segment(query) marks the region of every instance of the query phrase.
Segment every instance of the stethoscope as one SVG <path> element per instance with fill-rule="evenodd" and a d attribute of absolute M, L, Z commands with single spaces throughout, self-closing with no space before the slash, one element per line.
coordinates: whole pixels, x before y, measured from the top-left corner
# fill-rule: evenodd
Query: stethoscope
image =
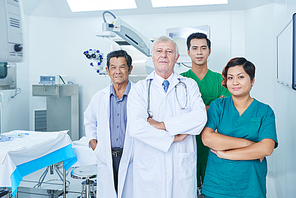
<path fill-rule="evenodd" d="M 178 79 L 179 81 L 177 85 L 175 85 L 175 95 L 178 103 L 180 107 L 180 109 L 185 109 L 187 106 L 187 102 L 188 96 L 187 91 L 187 87 L 185 83 L 180 80 L 182 79 Z M 183 107 L 180 102 L 178 97 L 177 88 L 178 86 L 182 86 L 184 88 L 185 92 L 186 99 L 185 104 Z M 150 107 L 150 97 L 151 87 L 151 83 L 152 79 L 150 79 L 148 87 L 148 103 L 147 110 L 148 118 L 152 118 L 153 116 L 153 114 Z"/>

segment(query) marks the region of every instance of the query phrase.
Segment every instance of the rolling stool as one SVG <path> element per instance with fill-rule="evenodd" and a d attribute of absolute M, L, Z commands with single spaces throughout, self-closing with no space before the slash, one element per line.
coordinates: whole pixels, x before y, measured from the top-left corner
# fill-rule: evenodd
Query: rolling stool
<path fill-rule="evenodd" d="M 81 183 L 82 185 L 82 189 L 81 196 L 77 197 L 80 198 L 95 198 L 94 181 L 93 181 L 89 179 L 96 178 L 97 173 L 97 169 L 96 165 L 92 165 L 88 166 L 84 166 L 78 167 L 72 170 L 71 173 L 71 177 L 75 179 L 87 179 Z"/>

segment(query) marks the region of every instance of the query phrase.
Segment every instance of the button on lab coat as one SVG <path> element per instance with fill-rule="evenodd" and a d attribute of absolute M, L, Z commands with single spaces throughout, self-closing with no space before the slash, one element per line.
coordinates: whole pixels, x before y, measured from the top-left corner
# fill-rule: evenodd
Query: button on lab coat
<path fill-rule="evenodd" d="M 160 81 L 156 77 L 154 71 L 144 80 L 140 81 L 134 85 L 130 92 L 128 100 L 128 127 L 127 132 L 133 141 L 133 198 L 193 198 L 197 196 L 196 162 L 197 162 L 196 145 L 196 140 L 195 135 L 199 135 L 207 121 L 206 109 L 203 102 L 196 82 L 191 79 L 183 77 L 174 72 L 167 93 L 164 91 Z M 156 129 L 147 122 L 148 90 L 148 84 L 151 79 L 151 97 L 150 104 L 154 119 L 159 122 L 163 121 L 166 127 L 166 131 Z M 187 108 L 181 109 L 175 94 L 175 87 L 179 82 L 179 79 L 186 84 L 188 92 L 188 98 L 180 84 L 178 86 L 178 98 L 183 108 L 187 99 Z M 174 136 L 178 134 L 190 134 L 186 139 L 181 142 L 174 142 Z"/>
<path fill-rule="evenodd" d="M 123 170 L 119 177 L 118 182 L 118 197 L 114 188 L 113 169 L 111 151 L 111 145 L 109 124 L 110 112 L 110 86 L 109 86 L 98 92 L 92 97 L 91 101 L 84 114 L 84 119 L 85 131 L 88 142 L 92 139 L 97 139 L 98 142 L 94 152 L 97 158 L 97 198 L 115 198 L 119 197 L 128 198 L 130 197 L 121 196 L 123 191 L 128 194 L 133 193 L 129 190 L 129 186 L 126 181 L 131 181 L 130 179 L 126 179 L 126 177 L 129 177 L 128 166 L 130 157 L 126 156 L 128 152 L 124 149 L 119 168 L 123 169 Z M 128 138 L 128 144 L 133 144 L 129 141 L 133 141 Z M 132 149 L 131 145 L 128 149 Z"/>

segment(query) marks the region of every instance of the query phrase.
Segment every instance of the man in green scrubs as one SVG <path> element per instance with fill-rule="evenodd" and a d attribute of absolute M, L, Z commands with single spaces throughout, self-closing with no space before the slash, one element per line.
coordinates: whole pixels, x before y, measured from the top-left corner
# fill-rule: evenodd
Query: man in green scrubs
<path fill-rule="evenodd" d="M 197 83 L 199 87 L 202 96 L 201 96 L 206 106 L 206 109 L 208 109 L 211 102 L 218 98 L 230 96 L 231 95 L 227 89 L 221 85 L 222 79 L 222 74 L 214 72 L 208 69 L 207 63 L 208 57 L 211 52 L 211 41 L 208 39 L 206 34 L 200 33 L 192 33 L 187 39 L 187 46 L 188 54 L 192 61 L 192 69 L 188 70 L 188 71 L 181 74 L 182 76 L 194 79 Z M 209 149 L 208 147 L 204 146 L 201 140 L 201 135 L 196 136 L 197 142 L 197 150 L 198 154 L 197 167 L 197 177 L 199 186 L 200 188 L 204 178 L 207 161 L 208 157 Z"/>

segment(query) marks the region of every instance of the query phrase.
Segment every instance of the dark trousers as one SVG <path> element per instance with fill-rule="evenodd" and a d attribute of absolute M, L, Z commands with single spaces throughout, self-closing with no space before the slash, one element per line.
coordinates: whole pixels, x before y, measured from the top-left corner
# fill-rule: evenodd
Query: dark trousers
<path fill-rule="evenodd" d="M 112 154 L 113 168 L 114 184 L 114 186 L 117 193 L 118 185 L 118 174 L 119 166 L 121 158 L 123 148 L 122 150 L 122 148 L 114 147 L 116 148 L 112 148 Z"/>

